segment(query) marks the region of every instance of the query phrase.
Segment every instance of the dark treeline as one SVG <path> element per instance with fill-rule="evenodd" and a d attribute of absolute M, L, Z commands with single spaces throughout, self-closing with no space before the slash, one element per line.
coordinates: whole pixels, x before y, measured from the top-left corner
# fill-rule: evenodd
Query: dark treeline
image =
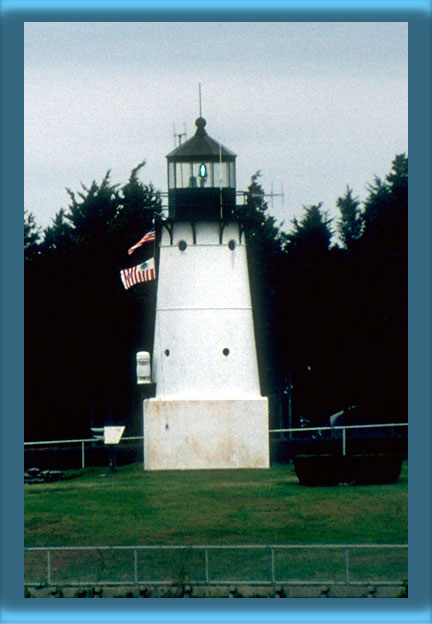
<path fill-rule="evenodd" d="M 133 170 L 127 183 L 120 187 L 111 183 L 108 173 L 100 184 L 94 182 L 77 194 L 69 190 L 70 204 L 67 210 L 60 210 L 50 226 L 37 239 L 38 229 L 31 213 L 25 213 L 25 433 L 26 439 L 51 439 L 90 436 L 90 426 L 101 426 L 110 422 L 127 424 L 129 432 L 139 431 L 140 398 L 136 388 L 135 353 L 140 350 L 151 350 L 152 330 L 155 301 L 155 281 L 125 291 L 120 278 L 120 270 L 137 264 L 153 254 L 153 244 L 143 246 L 128 257 L 127 250 L 152 226 L 154 215 L 160 212 L 160 197 L 153 187 L 142 184 L 138 178 L 142 163 Z"/>
<path fill-rule="evenodd" d="M 288 233 L 278 226 L 268 210 L 258 173 L 252 176 L 244 206 L 238 206 L 239 216 L 245 221 L 262 391 L 272 399 L 271 426 L 298 426 L 301 417 L 322 425 L 331 413 L 358 404 L 366 422 L 404 422 L 407 417 L 407 250 L 408 160 L 404 154 L 396 156 L 384 181 L 375 177 L 362 204 L 349 187 L 337 201 L 338 217 L 331 220 L 321 204 L 304 207 L 302 217 L 293 220 Z M 140 163 L 123 186 L 111 184 L 109 175 L 76 193 L 69 190 L 70 203 L 67 210 L 60 210 L 50 226 L 41 232 L 31 212 L 25 212 L 25 439 L 88 437 L 90 427 L 112 422 L 126 424 L 128 434 L 141 433 L 142 399 L 136 386 L 135 353 L 141 350 L 152 351 L 155 299 L 155 281 L 124 290 L 119 275 L 120 269 L 137 264 L 155 253 L 152 244 L 143 246 L 128 257 L 127 251 L 161 215 L 161 198 L 154 188 L 139 181 Z"/>

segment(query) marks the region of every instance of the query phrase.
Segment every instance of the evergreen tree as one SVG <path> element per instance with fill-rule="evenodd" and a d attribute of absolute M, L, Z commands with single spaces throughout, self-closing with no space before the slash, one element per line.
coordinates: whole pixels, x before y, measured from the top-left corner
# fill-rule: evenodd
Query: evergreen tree
<path fill-rule="evenodd" d="M 26 262 L 31 261 L 39 252 L 39 246 L 41 235 L 41 228 L 37 224 L 34 215 L 26 210 L 24 210 L 24 257 Z"/>
<path fill-rule="evenodd" d="M 366 398 L 370 412 L 377 411 L 382 419 L 392 419 L 405 420 L 407 413 L 407 316 L 408 268 L 408 160 L 405 154 L 400 154 L 393 160 L 390 173 L 382 180 L 378 178 L 369 187 L 369 193 L 364 204 L 365 231 L 360 241 L 357 260 L 361 268 L 358 290 L 362 297 L 359 305 L 362 315 L 362 337 L 360 343 L 361 361 L 363 365 L 362 375 Z"/>
<path fill-rule="evenodd" d="M 321 255 L 329 250 L 330 245 L 333 234 L 331 227 L 332 220 L 328 215 L 327 211 L 322 210 L 322 202 L 316 205 L 304 206 L 304 212 L 303 217 L 299 220 L 295 217 L 292 221 L 293 229 L 286 237 L 288 250 L 305 258 L 312 258 L 317 255 Z"/>
<path fill-rule="evenodd" d="M 408 158 L 404 153 L 396 156 L 392 163 L 391 172 L 386 176 L 385 180 L 375 177 L 374 183 L 368 187 L 369 193 L 364 203 L 364 216 L 365 228 L 363 240 L 364 246 L 369 247 L 370 251 L 379 255 L 404 253 L 407 249 L 408 194 Z"/>
<path fill-rule="evenodd" d="M 276 219 L 268 213 L 268 204 L 265 198 L 265 192 L 259 181 L 262 172 L 258 171 L 251 176 L 251 180 L 245 195 L 245 201 L 243 205 L 237 206 L 236 213 L 239 218 L 244 225 L 248 238 L 248 243 L 255 247 L 263 249 L 264 247 L 268 251 L 272 249 L 279 252 L 282 241 L 280 229 L 276 224 Z"/>
<path fill-rule="evenodd" d="M 155 221 L 155 217 L 161 217 L 161 203 L 160 194 L 156 192 L 152 185 L 145 185 L 139 179 L 138 175 L 140 171 L 145 165 L 145 160 L 136 166 L 131 172 L 128 182 L 121 187 L 119 196 L 120 200 L 113 224 L 115 231 L 116 239 L 122 247 L 130 248 L 146 231 L 153 227 Z"/>
<path fill-rule="evenodd" d="M 43 249 L 45 252 L 49 250 L 54 251 L 65 247 L 69 240 L 72 234 L 72 227 L 66 220 L 66 211 L 62 208 L 57 213 L 53 219 L 52 224 L 44 230 Z"/>
<path fill-rule="evenodd" d="M 101 234 L 105 234 L 104 230 L 108 229 L 116 214 L 119 201 L 117 186 L 110 183 L 110 171 L 108 171 L 100 184 L 98 184 L 94 180 L 89 188 L 82 184 L 82 191 L 75 193 L 69 189 L 66 189 L 69 195 L 71 202 L 66 217 L 73 229 L 75 237 L 81 238 L 80 243 L 89 244 L 93 245 L 99 243 Z"/>
<path fill-rule="evenodd" d="M 298 426 L 301 416 L 318 424 L 328 415 L 330 401 L 328 379 L 333 369 L 332 357 L 334 316 L 335 271 L 333 254 L 330 249 L 332 237 L 331 220 L 326 211 L 322 210 L 322 203 L 305 207 L 303 217 L 292 219 L 292 228 L 285 236 L 285 243 L 287 274 L 286 290 L 289 294 L 288 303 L 285 307 L 285 315 L 286 321 L 283 333 L 283 343 L 289 359 L 286 365 L 292 378 L 293 388 L 293 423 Z"/>
<path fill-rule="evenodd" d="M 102 425 L 110 420 L 117 421 L 126 416 L 130 430 L 130 416 L 134 411 L 138 400 L 135 383 L 135 353 L 139 350 L 150 350 L 148 342 L 154 313 L 154 282 L 125 292 L 118 272 L 131 262 L 126 250 L 143 235 L 143 228 L 152 227 L 153 212 L 159 210 L 160 202 L 158 193 L 141 183 L 136 176 L 142 164 L 133 170 L 128 183 L 122 187 L 111 184 L 109 171 L 100 183 L 94 182 L 88 187 L 82 184 L 79 193 L 68 190 L 70 201 L 68 208 L 60 210 L 49 227 L 44 230 L 37 270 L 26 286 L 26 368 L 32 372 L 27 375 L 26 391 L 32 406 L 32 415 L 26 418 L 26 437 L 87 437 L 91 423 Z M 140 258 L 137 251 L 132 263 L 139 264 Z"/>
<path fill-rule="evenodd" d="M 356 241 L 361 237 L 363 226 L 363 219 L 360 207 L 360 202 L 358 198 L 353 196 L 353 191 L 348 185 L 344 196 L 338 198 L 336 204 L 341 214 L 340 218 L 337 223 L 337 227 L 340 238 L 345 249 L 351 250 Z"/>
<path fill-rule="evenodd" d="M 272 423 L 276 426 L 281 426 L 278 410 L 280 406 L 280 395 L 282 391 L 282 370 L 280 366 L 280 344 L 275 328 L 279 308 L 281 304 L 281 293 L 280 288 L 283 257 L 282 245 L 283 237 L 274 217 L 268 214 L 268 206 L 265 196 L 265 192 L 260 182 L 261 173 L 258 171 L 253 174 L 245 196 L 245 204 L 237 207 L 237 215 L 244 228 L 247 241 L 248 263 L 258 360 L 262 393 L 270 399 Z"/>

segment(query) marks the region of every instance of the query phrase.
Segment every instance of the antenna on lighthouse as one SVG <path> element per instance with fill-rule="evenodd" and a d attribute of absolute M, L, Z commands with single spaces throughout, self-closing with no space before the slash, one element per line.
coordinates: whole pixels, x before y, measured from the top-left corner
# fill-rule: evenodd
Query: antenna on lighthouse
<path fill-rule="evenodd" d="M 266 197 L 269 197 L 271 200 L 271 206 L 273 209 L 273 198 L 276 197 L 281 197 L 282 199 L 282 207 L 283 205 L 284 197 L 283 184 L 281 187 L 281 192 L 279 193 L 275 193 L 273 189 L 273 181 L 271 184 L 271 192 L 269 193 L 264 193 L 265 198 Z"/>
<path fill-rule="evenodd" d="M 186 139 L 186 130 L 185 123 L 182 124 L 184 128 L 183 132 L 176 132 L 175 125 L 173 122 L 173 128 L 174 146 L 177 147 L 177 146 L 182 144 L 182 138 L 185 137 Z"/>

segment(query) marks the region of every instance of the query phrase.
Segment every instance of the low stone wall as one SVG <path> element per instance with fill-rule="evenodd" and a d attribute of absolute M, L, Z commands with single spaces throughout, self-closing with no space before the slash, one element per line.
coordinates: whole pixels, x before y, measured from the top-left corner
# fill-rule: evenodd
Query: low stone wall
<path fill-rule="evenodd" d="M 403 582 L 399 585 L 307 585 L 215 585 L 176 584 L 156 585 L 147 584 L 132 586 L 83 586 L 79 587 L 63 586 L 25 586 L 25 598 L 32 598 L 394 598 L 407 597 L 407 587 Z"/>

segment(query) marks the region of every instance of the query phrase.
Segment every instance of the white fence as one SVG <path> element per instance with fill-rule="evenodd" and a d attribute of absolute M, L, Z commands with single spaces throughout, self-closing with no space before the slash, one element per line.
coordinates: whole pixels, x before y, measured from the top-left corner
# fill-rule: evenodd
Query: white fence
<path fill-rule="evenodd" d="M 318 427 L 296 428 L 276 429 L 269 430 L 269 434 L 287 434 L 291 437 L 285 439 L 290 442 L 292 433 L 301 433 L 305 436 L 310 434 L 311 438 L 314 436 L 320 437 L 327 432 L 337 436 L 339 433 L 341 443 L 342 455 L 346 455 L 347 449 L 347 431 L 357 430 L 391 428 L 404 428 L 408 427 L 408 423 L 392 423 L 388 424 L 356 425 L 351 425 L 327 427 L 322 426 Z M 29 449 L 38 447 L 75 445 L 81 452 L 81 468 L 86 468 L 86 450 L 101 445 L 93 438 L 87 438 L 85 439 L 76 439 L 24 442 L 24 447 Z M 119 446 L 126 442 L 143 440 L 143 436 L 123 437 Z"/>
<path fill-rule="evenodd" d="M 86 449 L 97 447 L 101 447 L 101 442 L 96 440 L 95 438 L 87 438 L 85 439 L 52 440 L 46 441 L 24 442 L 24 448 L 48 447 L 49 446 L 54 447 L 69 446 L 74 445 L 78 449 L 80 449 L 81 457 L 81 468 L 86 468 Z M 121 447 L 123 442 L 138 441 L 143 440 L 143 436 L 122 437 L 121 443 L 117 446 Z"/>
<path fill-rule="evenodd" d="M 147 583 L 154 585 L 185 581 L 200 585 L 222 585 L 236 583 L 251 585 L 299 584 L 304 585 L 324 584 L 329 585 L 361 585 L 365 583 L 377 585 L 400 585 L 407 576 L 407 544 L 364 544 L 232 545 L 155 545 L 80 547 L 25 547 L 25 584 L 72 585 L 94 584 L 103 585 L 133 585 Z"/>
<path fill-rule="evenodd" d="M 353 432 L 356 430 L 363 430 L 407 428 L 409 423 L 387 423 L 385 424 L 353 425 L 327 426 L 280 429 L 274 429 L 269 431 L 270 434 L 280 433 L 288 433 L 290 437 L 292 433 L 301 433 L 305 436 L 309 434 L 311 438 L 334 439 L 340 432 L 340 436 L 342 455 L 345 456 L 347 452 L 347 432 Z M 326 436 L 326 432 L 332 436 Z M 287 441 L 292 439 L 291 436 Z"/>

